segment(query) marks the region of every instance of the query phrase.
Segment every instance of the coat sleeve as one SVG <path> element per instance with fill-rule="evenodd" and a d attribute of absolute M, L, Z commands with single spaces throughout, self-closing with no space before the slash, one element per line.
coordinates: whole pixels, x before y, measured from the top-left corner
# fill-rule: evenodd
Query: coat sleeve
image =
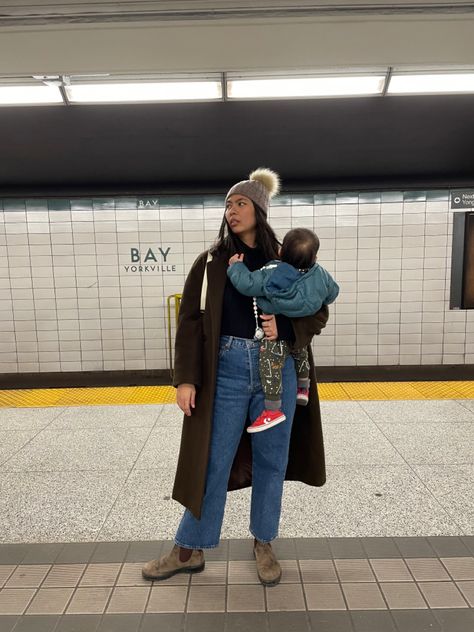
<path fill-rule="evenodd" d="M 335 301 L 339 293 L 339 288 L 338 284 L 334 281 L 333 282 L 330 286 L 328 294 L 326 301 L 326 304 L 329 304 Z"/>
<path fill-rule="evenodd" d="M 291 320 L 295 335 L 294 349 L 300 349 L 309 345 L 313 336 L 318 335 L 325 326 L 329 317 L 329 310 L 327 305 L 323 305 L 319 311 L 312 315 L 299 318 L 292 318 Z"/>
<path fill-rule="evenodd" d="M 326 279 L 327 295 L 323 303 L 329 304 L 335 301 L 339 293 L 340 288 L 336 282 L 330 274 L 325 270 Z"/>
<path fill-rule="evenodd" d="M 201 385 L 203 339 L 202 318 L 200 307 L 201 290 L 205 267 L 207 263 L 207 251 L 199 256 L 193 264 L 186 279 L 182 294 L 176 332 L 173 384 L 176 388 L 179 384 L 188 383 L 197 386 Z"/>
<path fill-rule="evenodd" d="M 313 314 L 321 308 L 322 302 L 318 297 L 311 297 L 311 300 L 305 300 L 301 297 L 297 297 L 301 300 L 295 301 L 294 299 L 290 300 L 286 300 L 283 298 L 275 298 L 272 303 L 273 307 L 273 312 L 267 312 L 270 313 L 277 313 L 291 318 L 295 318 L 307 316 Z"/>
<path fill-rule="evenodd" d="M 275 312 L 293 318 L 304 317 L 312 315 L 320 310 L 324 302 L 325 293 L 323 294 L 319 291 L 314 291 L 313 293 L 303 292 L 300 287 L 292 298 L 280 297 L 275 297 L 272 302 Z"/>
<path fill-rule="evenodd" d="M 264 275 L 260 269 L 251 273 L 243 262 L 237 262 L 227 268 L 227 274 L 235 288 L 242 294 L 250 297 L 263 295 Z"/>

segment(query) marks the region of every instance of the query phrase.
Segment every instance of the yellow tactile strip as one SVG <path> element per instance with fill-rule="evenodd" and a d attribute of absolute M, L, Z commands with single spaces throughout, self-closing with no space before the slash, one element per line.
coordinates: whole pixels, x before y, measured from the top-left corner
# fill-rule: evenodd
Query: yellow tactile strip
<path fill-rule="evenodd" d="M 318 387 L 321 400 L 417 400 L 424 399 L 429 400 L 452 399 L 474 399 L 474 381 L 414 381 L 412 382 L 344 382 L 335 384 L 321 383 Z"/>
<path fill-rule="evenodd" d="M 39 407 L 62 406 L 100 405 L 155 404 L 167 404 L 175 402 L 175 389 L 171 386 L 133 386 L 129 387 L 60 388 L 9 390 L 0 390 L 0 407 Z M 356 382 L 322 383 L 318 386 L 320 398 L 323 401 L 351 400 L 425 400 L 458 399 L 474 399 L 474 381 L 420 381 L 418 382 Z"/>
<path fill-rule="evenodd" d="M 76 388 L 29 389 L 19 390 L 0 390 L 0 407 L 40 407 L 63 406 L 100 405 L 155 404 L 167 404 L 176 402 L 176 392 L 173 386 L 135 386 L 131 387 L 110 387 Z"/>

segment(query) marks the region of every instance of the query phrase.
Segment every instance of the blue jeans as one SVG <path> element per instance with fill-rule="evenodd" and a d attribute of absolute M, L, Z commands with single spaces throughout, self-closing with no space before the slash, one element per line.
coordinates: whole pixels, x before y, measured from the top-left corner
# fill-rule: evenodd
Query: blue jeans
<path fill-rule="evenodd" d="M 264 408 L 264 398 L 259 375 L 259 341 L 229 336 L 221 336 L 213 414 L 210 451 L 201 519 L 197 520 L 186 508 L 176 534 L 175 541 L 181 547 L 198 549 L 218 547 L 225 506 L 228 481 L 232 465 L 242 434 L 245 430 L 247 414 L 253 422 Z M 293 358 L 289 356 L 282 370 L 283 380 L 282 408 L 287 420 L 263 432 L 252 434 L 252 485 L 250 533 L 261 542 L 268 542 L 277 537 L 281 510 L 281 502 L 288 457 L 291 430 L 296 402 L 296 372 Z"/>

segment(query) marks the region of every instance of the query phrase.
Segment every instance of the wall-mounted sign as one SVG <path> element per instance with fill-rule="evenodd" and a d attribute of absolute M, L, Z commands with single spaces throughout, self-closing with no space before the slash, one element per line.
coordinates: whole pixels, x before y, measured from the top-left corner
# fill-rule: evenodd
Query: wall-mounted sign
<path fill-rule="evenodd" d="M 159 208 L 159 199 L 155 198 L 149 198 L 145 199 L 138 199 L 137 202 L 137 209 L 150 208 Z"/>
<path fill-rule="evenodd" d="M 474 208 L 474 189 L 470 189 L 466 190 L 452 191 L 451 194 L 451 209 Z"/>
<path fill-rule="evenodd" d="M 173 264 L 167 260 L 171 247 L 158 247 L 155 251 L 151 248 L 140 251 L 139 248 L 130 248 L 130 257 L 131 265 L 124 265 L 125 272 L 176 272 L 176 264 Z"/>

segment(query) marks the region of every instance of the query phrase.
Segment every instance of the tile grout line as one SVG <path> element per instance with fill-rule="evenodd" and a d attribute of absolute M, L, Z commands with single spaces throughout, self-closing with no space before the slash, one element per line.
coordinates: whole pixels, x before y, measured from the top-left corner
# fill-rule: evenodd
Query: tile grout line
<path fill-rule="evenodd" d="M 105 525 L 118 501 L 120 494 L 123 492 L 137 462 L 143 452 L 152 432 L 156 426 L 159 419 L 163 411 L 160 411 L 144 442 L 142 447 L 137 456 L 128 473 L 118 491 L 115 499 L 105 517 L 100 527 L 99 527 L 94 541 L 99 543 L 98 539 Z"/>
<path fill-rule="evenodd" d="M 71 600 L 73 599 L 76 594 L 77 590 L 81 588 L 87 589 L 102 588 L 109 588 L 109 586 L 99 586 L 101 585 L 95 586 L 80 586 L 80 580 L 79 581 L 74 590 Z M 113 592 L 115 584 L 112 585 L 110 593 L 104 605 L 104 609 L 100 616 L 103 617 L 110 602 Z M 86 572 L 89 567 L 95 564 L 87 563 L 85 567 L 84 571 L 80 579 L 81 579 L 83 578 Z M 120 570 L 116 578 L 117 579 L 120 574 Z M 98 614 L 96 613 L 85 613 L 88 614 Z M 68 606 L 71 604 L 69 602 Z"/>
<path fill-rule="evenodd" d="M 111 586 L 111 590 L 107 600 L 104 606 L 104 610 L 101 616 L 103 617 L 106 614 L 108 606 L 109 606 L 115 591 L 116 585 L 116 583 L 120 575 L 123 568 L 123 561 L 120 565 L 120 569 L 116 575 L 113 585 Z"/>
<path fill-rule="evenodd" d="M 457 402 L 463 409 L 467 410 L 472 413 L 474 412 L 472 409 L 467 406 L 466 407 L 465 401 L 471 401 L 469 398 L 463 397 L 461 399 L 451 400 Z"/>
<path fill-rule="evenodd" d="M 84 563 L 84 567 L 79 577 L 78 577 L 76 585 L 73 587 L 73 591 L 71 596 L 67 603 L 61 616 L 65 616 L 66 612 L 70 605 L 76 593 L 78 587 L 79 587 L 81 579 L 83 578 L 87 569 L 88 565 L 88 563 Z"/>
<path fill-rule="evenodd" d="M 186 625 L 187 619 L 189 614 L 188 611 L 189 602 L 190 598 L 191 586 L 191 576 L 188 576 L 188 581 L 186 585 L 186 596 L 183 610 L 184 626 Z"/>
<path fill-rule="evenodd" d="M 147 614 L 147 609 L 149 605 L 152 593 L 152 590 L 155 585 L 155 581 L 150 581 L 148 587 L 149 589 L 146 601 L 145 602 L 143 613 L 142 613 L 139 625 L 138 630 L 140 630 L 142 625 L 145 614 Z"/>
<path fill-rule="evenodd" d="M 4 461 L 0 462 L 0 470 L 6 473 L 16 473 L 16 470 L 12 470 L 4 469 L 4 467 L 8 465 L 9 461 L 15 457 L 48 427 L 54 420 L 54 419 L 44 427 L 40 429 L 14 452 Z M 7 430 L 4 432 L 23 432 L 27 430 L 25 429 L 23 430 Z M 29 473 L 35 473 L 35 471 L 26 470 Z"/>
<path fill-rule="evenodd" d="M 300 560 L 296 558 L 296 564 L 300 581 L 303 598 L 304 608 L 305 606 L 306 620 L 307 627 L 310 631 L 312 629 L 310 613 L 311 612 L 308 607 L 305 585 L 303 581 L 303 576 L 300 564 Z"/>
<path fill-rule="evenodd" d="M 229 561 L 227 558 L 225 561 L 225 574 L 224 595 L 224 612 L 227 616 L 228 608 L 229 586 L 228 577 L 229 565 Z"/>

